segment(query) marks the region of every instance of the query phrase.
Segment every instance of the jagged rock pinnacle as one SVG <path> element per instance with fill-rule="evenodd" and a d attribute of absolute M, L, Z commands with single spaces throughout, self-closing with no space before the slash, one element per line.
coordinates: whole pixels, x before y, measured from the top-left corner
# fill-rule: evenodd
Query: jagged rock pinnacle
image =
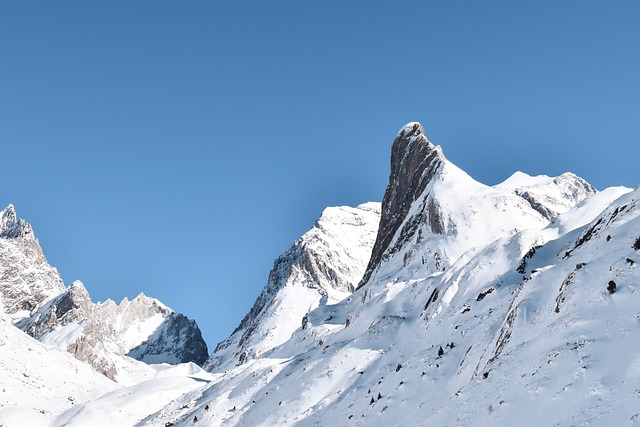
<path fill-rule="evenodd" d="M 392 145 L 391 166 L 389 182 L 383 199 L 380 225 L 370 260 L 364 275 L 358 287 L 362 287 L 368 280 L 392 242 L 393 238 L 405 219 L 413 202 L 419 198 L 428 184 L 434 177 L 445 159 L 440 148 L 430 143 L 421 124 L 417 122 L 411 122 L 404 126 L 397 135 Z"/>
<path fill-rule="evenodd" d="M 27 222 L 22 219 L 18 219 L 13 205 L 9 204 L 5 209 L 0 212 L 0 238 L 13 239 L 21 237 L 25 237 L 32 234 L 32 228 Z"/>

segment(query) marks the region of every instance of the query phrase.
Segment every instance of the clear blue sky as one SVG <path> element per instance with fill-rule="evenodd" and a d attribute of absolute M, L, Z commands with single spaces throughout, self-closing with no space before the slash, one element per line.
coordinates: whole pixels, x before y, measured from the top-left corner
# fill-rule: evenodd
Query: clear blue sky
<path fill-rule="evenodd" d="M 198 321 L 211 350 L 235 328 L 263 287 L 274 259 L 313 224 L 326 205 L 353 205 L 382 198 L 389 173 L 390 143 L 405 122 L 421 121 L 431 141 L 442 146 L 447 157 L 483 183 L 497 184 L 515 171 L 553 175 L 572 170 L 598 187 L 639 184 L 640 134 L 640 1 L 540 1 L 536 2 L 418 1 L 252 1 L 223 2 L 109 1 L 2 2 L 0 6 L 0 204 L 14 203 L 19 215 L 32 223 L 50 263 L 58 268 L 67 284 L 80 278 L 95 300 L 131 298 L 142 291 Z"/>

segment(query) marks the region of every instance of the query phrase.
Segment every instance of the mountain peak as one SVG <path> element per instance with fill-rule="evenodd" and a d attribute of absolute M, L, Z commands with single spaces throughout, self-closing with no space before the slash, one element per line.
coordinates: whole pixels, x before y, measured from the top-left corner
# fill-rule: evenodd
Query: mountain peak
<path fill-rule="evenodd" d="M 401 129 L 393 141 L 389 182 L 383 198 L 380 225 L 370 261 L 359 287 L 363 286 L 367 282 L 376 266 L 378 265 L 396 233 L 405 220 L 413 203 L 420 197 L 427 186 L 438 174 L 446 160 L 440 147 L 434 145 L 427 139 L 424 129 L 419 122 L 410 122 Z"/>
<path fill-rule="evenodd" d="M 12 204 L 9 204 L 5 209 L 0 212 L 0 238 L 13 239 L 21 237 L 25 237 L 32 234 L 32 228 L 26 221 L 17 218 L 16 210 Z"/>

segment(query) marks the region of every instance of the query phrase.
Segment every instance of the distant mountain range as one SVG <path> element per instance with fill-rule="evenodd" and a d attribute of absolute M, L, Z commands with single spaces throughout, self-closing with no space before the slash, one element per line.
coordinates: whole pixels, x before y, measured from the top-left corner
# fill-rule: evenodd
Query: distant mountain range
<path fill-rule="evenodd" d="M 93 303 L 79 281 L 66 288 L 55 269 L 48 265 L 29 224 L 17 218 L 12 205 L 0 213 L 0 281 L 3 311 L 0 326 L 0 364 L 7 385 L 0 397 L 0 424 L 13 425 L 363 425 L 626 425 L 640 422 L 640 228 L 639 189 L 615 187 L 598 191 L 577 175 L 566 173 L 557 177 L 531 176 L 518 171 L 498 186 L 482 185 L 446 159 L 441 148 L 430 143 L 421 124 L 412 122 L 402 128 L 392 144 L 390 178 L 382 202 L 326 209 L 316 224 L 276 260 L 264 289 L 234 332 L 209 355 L 195 323 L 142 293 L 132 301 Z"/>
<path fill-rule="evenodd" d="M 195 322 L 165 306 L 159 301 L 141 294 L 131 301 L 125 299 L 118 305 L 109 299 L 103 303 L 94 304 L 82 283 L 78 281 L 66 288 L 56 269 L 48 264 L 31 226 L 26 221 L 17 218 L 15 208 L 10 205 L 0 213 L 0 283 L 2 310 L 16 326 L 43 343 L 68 351 L 78 359 L 89 363 L 99 372 L 112 379 L 128 382 L 127 378 L 122 378 L 118 365 L 125 363 L 124 355 L 143 362 L 176 364 L 185 362 L 204 363 L 208 356 L 207 347 Z"/>

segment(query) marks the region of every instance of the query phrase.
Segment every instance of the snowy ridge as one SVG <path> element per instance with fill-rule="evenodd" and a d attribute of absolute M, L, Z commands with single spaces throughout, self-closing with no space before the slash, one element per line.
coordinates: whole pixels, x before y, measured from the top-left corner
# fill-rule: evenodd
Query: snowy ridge
<path fill-rule="evenodd" d="M 355 208 L 347 207 L 335 207 L 326 209 L 311 230 L 306 233 L 284 254 L 275 261 L 266 286 L 249 313 L 245 317 L 230 338 L 220 343 L 207 363 L 206 368 L 211 370 L 243 363 L 255 358 L 288 340 L 292 332 L 304 324 L 307 313 L 320 305 L 333 304 L 347 297 L 355 288 L 363 273 L 370 254 L 379 220 L 379 203 L 366 203 Z"/>
<path fill-rule="evenodd" d="M 55 349 L 51 349 L 30 337 L 12 325 L 7 317 L 0 321 L 0 372 L 2 372 L 2 382 L 0 386 L 0 423 L 6 426 L 49 426 L 55 414 L 92 399 L 99 395 L 118 388 L 119 386 L 94 370 L 89 365 L 77 360 L 69 354 Z"/>
<path fill-rule="evenodd" d="M 89 384 L 94 397 L 65 404 L 54 391 L 43 392 L 56 398 L 46 419 L 53 425 L 312 425 L 379 426 L 402 425 L 626 425 L 640 423 L 640 235 L 640 189 L 613 187 L 599 192 L 579 177 L 569 173 L 554 177 L 517 174 L 493 188 L 477 182 L 446 159 L 441 149 L 428 142 L 421 124 L 413 122 L 402 128 L 393 144 L 390 180 L 382 203 L 326 209 L 313 228 L 276 261 L 265 288 L 232 336 L 218 345 L 204 372 L 192 364 L 149 366 L 126 357 L 114 360 L 127 385 Z M 112 300 L 97 306 L 119 319 L 140 309 L 145 319 L 134 330 L 118 332 L 127 345 L 147 335 L 159 321 L 164 308 L 149 301 L 137 309 L 127 299 L 118 306 Z M 63 309 L 54 332 L 58 342 L 70 342 L 85 324 Z M 23 391 L 40 393 L 21 381 L 19 361 L 7 365 L 12 383 Z M 69 300 L 81 309 L 81 287 L 74 283 Z M 16 421 L 16 403 L 0 407 L 0 418 L 7 413 Z M 52 297 L 40 306 L 54 308 L 65 303 Z M 38 410 L 30 399 L 26 412 Z M 58 326 L 68 320 L 65 331 Z"/>
<path fill-rule="evenodd" d="M 192 425 L 195 420 L 204 425 L 485 425 L 622 425 L 640 421 L 637 380 L 640 376 L 640 351 L 637 347 L 640 299 L 640 212 L 637 206 L 640 190 L 613 188 L 599 193 L 570 173 L 557 178 L 540 177 L 489 187 L 477 183 L 438 154 L 436 171 L 406 211 L 382 211 L 381 229 L 392 230 L 384 218 L 399 222 L 391 239 L 379 231 L 377 242 L 384 242 L 378 262 L 374 262 L 369 278 L 352 295 L 333 305 L 319 305 L 293 333 L 290 339 L 258 358 L 227 370 L 209 385 L 185 396 L 196 405 L 184 409 L 178 401 L 149 419 L 146 424 Z M 526 188 L 553 216 L 553 222 L 513 189 Z M 418 129 L 415 122 L 402 130 Z"/>
<path fill-rule="evenodd" d="M 66 288 L 56 269 L 49 265 L 29 224 L 22 219 L 18 219 L 14 206 L 10 205 L 0 213 L 0 277 L 1 311 L 9 316 L 16 325 L 30 335 L 49 345 L 68 351 L 82 361 L 88 362 L 99 372 L 110 378 L 129 382 L 130 376 L 127 372 L 134 368 L 131 361 L 122 358 L 126 355 L 149 363 L 178 363 L 187 362 L 204 363 L 209 355 L 197 324 L 183 315 L 174 312 L 159 301 L 141 294 L 131 301 L 125 300 L 118 306 L 112 301 L 94 305 L 82 282 L 77 281 Z"/>
<path fill-rule="evenodd" d="M 407 137 L 405 126 L 397 136 L 392 148 L 391 178 L 383 200 L 382 221 L 387 220 L 396 224 L 385 234 L 386 226 L 381 226 L 376 242 L 367 272 L 360 285 L 364 287 L 369 279 L 379 277 L 385 280 L 396 277 L 400 274 L 399 269 L 412 269 L 415 275 L 425 277 L 433 273 L 446 270 L 465 252 L 486 245 L 499 238 L 511 235 L 527 229 L 540 229 L 556 216 L 573 208 L 584 199 L 596 193 L 595 189 L 579 177 L 568 173 L 556 178 L 542 177 L 531 177 L 522 173 L 517 173 L 504 183 L 495 187 L 490 187 L 479 183 L 446 159 L 440 148 L 432 145 L 425 136 L 424 129 L 418 124 L 412 123 L 410 128 L 416 131 Z M 417 194 L 416 188 L 421 190 L 408 209 L 394 200 L 401 199 L 400 192 L 405 191 Z M 403 165 L 407 156 L 422 156 L 435 159 L 428 163 L 424 161 L 411 169 Z M 414 188 L 404 183 L 417 175 L 424 179 Z M 414 140 L 422 143 L 422 151 L 416 151 L 413 146 Z"/>
<path fill-rule="evenodd" d="M 14 205 L 10 205 L 0 212 L 0 294 L 2 294 L 2 304 L 0 310 L 9 315 L 16 321 L 29 315 L 31 311 L 43 301 L 59 293 L 64 289 L 64 285 L 56 269 L 49 265 L 32 230 L 31 226 L 22 219 L 17 219 Z"/>
<path fill-rule="evenodd" d="M 6 317 L 0 320 L 0 370 L 2 377 L 0 388 L 0 424 L 7 426 L 78 426 L 133 425 L 141 421 L 149 414 L 158 411 L 187 392 L 196 389 L 215 378 L 192 363 L 175 366 L 166 365 L 148 365 L 129 359 L 130 384 L 124 386 L 110 380 L 87 364 L 78 360 L 68 353 L 48 346 L 30 337 L 12 325 Z M 124 370 L 125 366 L 117 366 L 120 371 Z"/>
<path fill-rule="evenodd" d="M 530 176 L 521 172 L 517 172 L 504 182 L 496 186 L 496 188 L 511 190 L 530 203 L 531 207 L 540 213 L 546 219 L 551 220 L 575 207 L 577 203 L 596 193 L 595 189 L 583 179 L 571 173 L 566 173 L 554 178 L 543 175 L 535 177 Z"/>
<path fill-rule="evenodd" d="M 117 365 L 129 365 L 121 360 L 122 356 L 128 356 L 147 363 L 167 363 L 176 364 L 186 362 L 204 363 L 208 356 L 207 348 L 196 323 L 183 315 L 175 312 L 156 299 L 147 297 L 142 293 L 132 300 L 125 299 L 117 306 L 111 299 L 103 303 L 93 304 L 82 282 L 76 281 L 68 288 L 33 312 L 32 316 L 19 322 L 18 326 L 30 335 L 44 342 L 70 352 L 80 360 L 88 362 L 96 369 L 111 379 L 128 381 L 128 376 L 120 377 Z"/>

